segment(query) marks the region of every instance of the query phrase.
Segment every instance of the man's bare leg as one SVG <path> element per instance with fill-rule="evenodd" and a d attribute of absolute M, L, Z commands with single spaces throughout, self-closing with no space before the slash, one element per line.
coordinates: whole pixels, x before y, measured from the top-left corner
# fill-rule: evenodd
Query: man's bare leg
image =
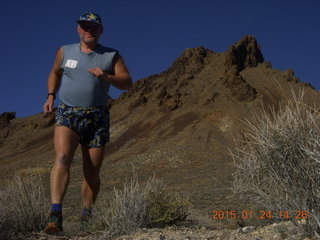
<path fill-rule="evenodd" d="M 51 185 L 51 200 L 52 204 L 57 203 L 61 204 L 65 195 L 69 181 L 70 173 L 70 166 L 72 162 L 74 154 L 76 150 L 79 143 L 79 138 L 78 134 L 74 132 L 74 131 L 67 127 L 61 126 L 57 126 L 56 125 L 54 135 L 55 159 L 54 165 L 51 171 L 50 181 Z"/>
<path fill-rule="evenodd" d="M 87 209 L 91 208 L 93 203 L 95 202 L 100 189 L 100 179 L 99 174 L 102 163 L 103 163 L 105 147 L 97 148 L 89 148 L 82 146 L 83 162 L 83 167 L 84 177 L 82 187 L 83 207 Z"/>
<path fill-rule="evenodd" d="M 50 181 L 51 189 L 51 197 L 52 207 L 50 216 L 47 227 L 44 230 L 45 233 L 50 234 L 55 234 L 64 230 L 62 226 L 63 220 L 61 212 L 61 205 L 69 182 L 70 170 L 70 166 L 72 162 L 73 156 L 79 142 L 79 136 L 75 132 L 68 128 L 63 126 L 56 126 L 54 134 L 55 160 L 53 167 L 51 171 Z"/>

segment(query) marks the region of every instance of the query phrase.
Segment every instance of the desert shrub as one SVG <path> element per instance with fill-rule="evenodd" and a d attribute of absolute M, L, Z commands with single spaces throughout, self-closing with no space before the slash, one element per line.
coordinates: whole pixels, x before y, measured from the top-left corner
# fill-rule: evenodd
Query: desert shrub
<path fill-rule="evenodd" d="M 162 226 L 168 224 L 178 223 L 186 218 L 188 214 L 188 208 L 190 204 L 187 198 L 182 196 L 177 192 L 170 189 L 154 178 L 150 178 L 143 186 L 139 183 L 137 175 L 135 173 L 131 180 L 124 183 L 122 190 L 114 189 L 113 194 L 110 196 L 106 195 L 100 196 L 100 203 L 97 203 L 94 209 L 94 216 L 88 228 L 92 232 L 100 232 L 103 234 L 103 238 L 109 238 L 129 233 L 140 227 L 147 227 Z"/>
<path fill-rule="evenodd" d="M 294 95 L 291 101 L 277 112 L 273 110 L 268 114 L 265 112 L 251 121 L 245 121 L 248 129 L 236 142 L 236 148 L 232 153 L 237 170 L 234 175 L 234 190 L 244 196 L 249 196 L 266 209 L 272 212 L 275 219 L 280 219 L 279 211 L 283 212 L 288 211 L 289 215 L 289 219 L 297 223 L 303 218 L 302 214 L 307 213 L 308 217 L 303 225 L 305 231 L 312 234 L 320 225 L 320 137 L 320 116 L 318 107 L 310 107 L 303 102 L 303 92 L 298 97 Z"/>
<path fill-rule="evenodd" d="M 48 207 L 49 199 L 46 197 L 42 180 L 40 174 L 35 173 L 32 169 L 28 169 L 23 172 L 13 174 L 1 190 L 0 195 L 0 239 L 19 239 L 24 234 L 28 234 L 34 231 L 39 231 L 43 228 L 48 216 Z"/>
<path fill-rule="evenodd" d="M 170 224 L 175 224 L 185 219 L 189 214 L 188 208 L 190 204 L 189 200 L 184 196 L 182 196 L 178 191 L 169 188 L 164 185 L 160 182 L 154 179 L 149 183 L 151 183 L 145 196 L 148 208 L 147 217 L 147 221 L 145 221 L 144 226 L 149 227 L 159 227 Z"/>

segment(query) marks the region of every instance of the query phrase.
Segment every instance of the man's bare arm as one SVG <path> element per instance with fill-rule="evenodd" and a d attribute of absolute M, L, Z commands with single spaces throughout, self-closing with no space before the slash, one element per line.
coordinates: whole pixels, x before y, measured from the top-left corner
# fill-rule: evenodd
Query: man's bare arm
<path fill-rule="evenodd" d="M 59 87 L 60 83 L 63 73 L 62 68 L 61 70 L 60 66 L 62 59 L 63 54 L 62 49 L 63 48 L 59 48 L 59 49 L 57 52 L 55 60 L 52 68 L 49 74 L 48 81 L 48 93 L 56 93 Z M 49 95 L 46 102 L 43 107 L 44 113 L 46 114 L 52 112 L 54 101 L 54 97 L 53 95 Z"/>
<path fill-rule="evenodd" d="M 105 81 L 122 90 L 127 90 L 131 88 L 132 84 L 132 80 L 128 70 L 123 59 L 120 55 L 116 55 L 115 57 L 114 64 L 114 75 L 107 74 L 106 72 L 102 71 L 102 69 L 98 68 L 92 68 L 88 70 L 91 73 L 100 79 L 100 80 Z"/>

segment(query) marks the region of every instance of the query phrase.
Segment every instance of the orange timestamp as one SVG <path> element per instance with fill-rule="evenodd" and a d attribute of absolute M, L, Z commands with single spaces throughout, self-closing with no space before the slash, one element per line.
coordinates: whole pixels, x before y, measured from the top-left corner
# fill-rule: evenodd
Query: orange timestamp
<path fill-rule="evenodd" d="M 240 211 L 230 210 L 232 211 L 226 210 L 215 210 L 213 211 L 212 212 L 212 220 L 233 219 L 243 219 L 243 220 L 247 219 L 258 218 L 262 220 L 273 219 L 271 218 L 290 219 L 307 219 L 309 216 L 308 211 L 303 210 L 291 211 L 279 211 L 261 210 L 257 211 L 245 210 Z"/>

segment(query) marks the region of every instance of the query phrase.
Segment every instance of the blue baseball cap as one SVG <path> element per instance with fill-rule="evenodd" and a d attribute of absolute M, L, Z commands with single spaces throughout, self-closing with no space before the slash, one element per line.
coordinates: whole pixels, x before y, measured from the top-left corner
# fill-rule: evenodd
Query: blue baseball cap
<path fill-rule="evenodd" d="M 77 22 L 77 23 L 81 24 L 79 23 L 86 22 L 91 22 L 97 24 L 102 25 L 101 17 L 97 14 L 92 12 L 87 12 L 89 13 L 86 13 L 81 16 L 80 17 L 78 21 Z"/>

